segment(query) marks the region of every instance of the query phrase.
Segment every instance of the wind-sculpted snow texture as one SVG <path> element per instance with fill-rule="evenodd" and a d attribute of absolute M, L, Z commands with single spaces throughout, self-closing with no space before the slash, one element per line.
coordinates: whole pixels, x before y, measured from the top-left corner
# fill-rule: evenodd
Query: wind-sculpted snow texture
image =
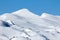
<path fill-rule="evenodd" d="M 10 13 L 6 13 L 2 15 L 0 15 L 0 40 L 60 40 L 60 16 L 55 16 L 50 14 L 44 13 L 40 16 L 37 15 L 31 12 L 27 9 L 23 9 Z"/>

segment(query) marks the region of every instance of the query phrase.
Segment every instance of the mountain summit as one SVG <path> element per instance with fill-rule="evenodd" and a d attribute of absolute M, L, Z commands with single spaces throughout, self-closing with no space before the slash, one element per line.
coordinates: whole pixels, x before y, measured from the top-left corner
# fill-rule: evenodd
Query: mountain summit
<path fill-rule="evenodd" d="M 11 13 L 6 13 L 2 15 L 0 15 L 0 40 L 60 40 L 60 16 L 57 16 L 46 13 L 42 13 L 42 14 L 43 15 L 39 16 L 31 12 L 27 9 L 26 10 L 25 8 Z"/>

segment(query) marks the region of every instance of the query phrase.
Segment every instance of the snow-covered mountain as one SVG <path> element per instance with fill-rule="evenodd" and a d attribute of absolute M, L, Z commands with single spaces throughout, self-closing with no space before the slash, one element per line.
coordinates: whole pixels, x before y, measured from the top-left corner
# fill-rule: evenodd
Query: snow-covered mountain
<path fill-rule="evenodd" d="M 40 16 L 37 15 L 31 12 L 27 9 L 23 9 L 10 13 L 6 13 L 2 15 L 0 15 L 0 40 L 60 40 L 60 16 L 51 15 L 51 14 L 44 13 Z"/>

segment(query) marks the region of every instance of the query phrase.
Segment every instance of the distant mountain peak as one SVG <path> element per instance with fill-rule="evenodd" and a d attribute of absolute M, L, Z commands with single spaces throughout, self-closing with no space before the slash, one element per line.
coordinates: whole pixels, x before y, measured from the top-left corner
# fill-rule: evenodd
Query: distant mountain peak
<path fill-rule="evenodd" d="M 28 12 L 29 10 L 25 8 L 18 10 L 13 13 L 18 12 L 18 13 L 21 12 Z"/>
<path fill-rule="evenodd" d="M 23 9 L 15 11 L 15 12 L 12 13 L 15 14 L 22 14 L 20 13 L 25 14 L 31 12 L 27 9 L 23 8 Z"/>
<path fill-rule="evenodd" d="M 42 13 L 41 17 L 45 18 L 46 17 L 54 17 L 54 15 L 46 13 Z"/>
<path fill-rule="evenodd" d="M 39 16 L 31 12 L 27 9 L 23 8 L 25 9 L 22 9 L 12 13 L 13 14 L 24 17 L 28 18 L 32 18 L 35 17 L 35 18 Z"/>

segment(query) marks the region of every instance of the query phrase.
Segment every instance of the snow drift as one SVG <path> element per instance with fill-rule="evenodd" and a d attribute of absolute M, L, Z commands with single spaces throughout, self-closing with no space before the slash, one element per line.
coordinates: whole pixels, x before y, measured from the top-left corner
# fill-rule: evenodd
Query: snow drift
<path fill-rule="evenodd" d="M 19 10 L 15 12 L 10 13 L 6 13 L 2 15 L 0 15 L 0 40 L 60 40 L 60 16 L 55 16 L 50 14 L 44 13 L 40 16 L 37 15 L 31 12 L 27 9 L 22 9 L 20 10 Z"/>

